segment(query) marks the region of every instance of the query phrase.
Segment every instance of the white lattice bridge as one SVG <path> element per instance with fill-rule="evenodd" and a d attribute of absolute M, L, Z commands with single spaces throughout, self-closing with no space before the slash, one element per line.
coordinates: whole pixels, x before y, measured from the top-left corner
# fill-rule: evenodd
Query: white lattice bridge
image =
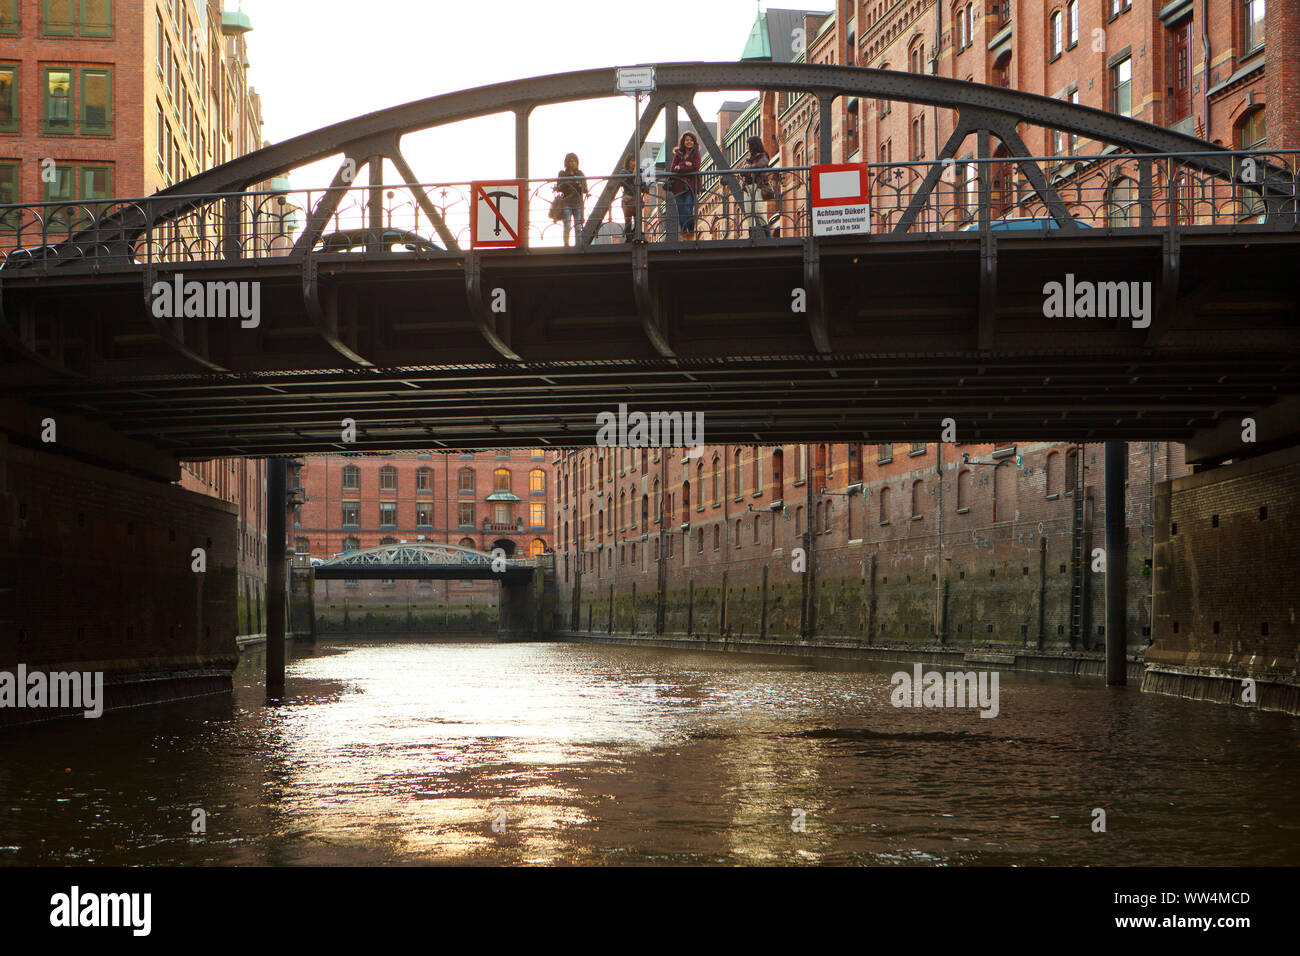
<path fill-rule="evenodd" d="M 490 553 L 448 544 L 419 542 L 386 545 L 344 553 L 315 567 L 315 574 L 318 579 L 518 579 L 532 577 L 536 563 L 530 559 L 510 559 L 499 553 Z"/>

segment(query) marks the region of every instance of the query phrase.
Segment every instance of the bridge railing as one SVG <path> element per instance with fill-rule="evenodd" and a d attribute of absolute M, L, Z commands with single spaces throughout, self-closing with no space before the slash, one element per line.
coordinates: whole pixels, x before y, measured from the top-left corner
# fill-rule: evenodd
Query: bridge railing
<path fill-rule="evenodd" d="M 470 183 L 352 185 L 338 188 L 271 190 L 196 196 L 162 194 L 144 198 L 0 205 L 0 270 L 46 270 L 65 267 L 130 268 L 296 256 L 442 257 L 470 247 Z M 1068 225 L 1112 234 L 1205 227 L 1275 230 L 1300 228 L 1300 150 L 1166 154 L 1100 153 L 1029 157 L 869 163 L 872 238 L 954 234 L 1018 226 L 1048 230 Z M 639 203 L 644 241 L 654 244 L 766 238 L 799 239 L 810 235 L 809 166 L 773 167 L 765 171 L 770 190 L 747 212 L 738 170 L 707 170 L 698 174 L 693 229 L 680 219 L 669 175 L 644 181 Z M 583 209 L 585 239 L 569 236 L 568 244 L 598 247 L 628 241 L 623 196 L 637 193 L 631 173 L 612 177 L 587 177 Z M 527 180 L 524 240 L 530 249 L 565 246 L 566 224 L 551 218 L 555 179 Z"/>

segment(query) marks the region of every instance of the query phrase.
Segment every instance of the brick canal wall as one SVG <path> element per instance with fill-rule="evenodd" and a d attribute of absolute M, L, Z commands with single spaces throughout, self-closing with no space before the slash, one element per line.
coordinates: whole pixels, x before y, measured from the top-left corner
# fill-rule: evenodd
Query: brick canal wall
<path fill-rule="evenodd" d="M 728 637 L 732 640 L 849 640 L 865 646 L 902 644 L 963 646 L 1087 652 L 1104 647 L 1104 586 L 1102 572 L 1091 570 L 1091 551 L 1104 545 L 1101 487 L 1104 457 L 1101 444 L 1082 445 L 1085 504 L 1081 543 L 1089 568 L 1084 575 L 1081 631 L 1072 642 L 1070 615 L 1073 492 L 1066 480 L 1066 445 L 1025 444 L 995 466 L 966 466 L 959 460 L 938 462 L 933 445 L 914 457 L 896 450 L 894 461 L 867 474 L 860 492 L 815 496 L 809 509 L 801 482 L 785 491 L 782 510 L 749 510 L 743 501 L 729 501 L 697 508 L 686 531 L 676 524 L 606 546 L 585 549 L 581 559 L 562 564 L 560 583 L 561 626 L 576 632 Z M 1150 640 L 1154 488 L 1163 477 L 1184 471 L 1180 445 L 1135 443 L 1128 445 L 1129 603 L 1130 648 L 1139 652 Z M 813 515 L 811 575 L 797 568 L 795 548 L 809 549 L 803 531 L 804 513 Z M 806 636 L 802 629 L 804 587 L 814 590 L 814 620 Z M 989 460 L 987 450 L 971 459 Z"/>
<path fill-rule="evenodd" d="M 0 437 L 0 670 L 13 671 L 20 662 L 32 670 L 103 671 L 107 707 L 126 706 L 229 690 L 236 659 L 237 510 L 234 505 L 174 486 L 95 467 L 69 458 L 12 445 Z M 54 716 L 54 712 L 1 708 L 0 724 Z M 206 573 L 196 573 L 191 569 L 193 548 L 206 549 Z"/>
<path fill-rule="evenodd" d="M 353 582 L 328 578 L 314 582 L 314 610 L 317 634 L 343 636 L 439 635 L 468 634 L 496 635 L 499 625 L 499 583 L 494 581 L 420 580 L 399 579 L 389 582 L 361 578 Z"/>
<path fill-rule="evenodd" d="M 1300 598 L 1300 455 L 1299 446 L 1170 482 L 1157 491 L 1155 610 L 1155 640 L 1145 656 L 1149 666 L 1143 689 L 1223 702 L 1242 703 L 1243 677 L 1255 680 L 1258 707 L 1300 714 L 1300 633 L 1296 621 Z"/>
<path fill-rule="evenodd" d="M 939 462 L 931 451 L 879 465 L 855 495 L 814 495 L 810 506 L 803 483 L 785 487 L 778 511 L 731 499 L 693 504 L 685 530 L 677 522 L 680 510 L 661 529 L 652 509 L 646 535 L 629 533 L 607 509 L 608 544 L 583 536 L 581 552 L 561 554 L 559 630 L 572 637 L 759 652 L 891 660 L 954 661 L 1103 677 L 1105 588 L 1101 571 L 1084 574 L 1081 633 L 1071 641 L 1072 492 L 1058 469 L 1067 445 L 1019 445 L 1020 467 L 1008 456 L 998 466 L 968 468 L 959 461 Z M 1131 680 L 1150 691 L 1240 703 L 1240 677 L 1253 676 L 1259 683 L 1257 706 L 1298 714 L 1295 610 L 1300 601 L 1300 533 L 1295 504 L 1300 495 L 1300 452 L 1290 450 L 1186 478 L 1181 446 L 1164 443 L 1130 443 L 1126 500 L 1128 535 L 1127 627 Z M 1084 555 L 1104 546 L 1103 448 L 1082 445 L 1086 509 L 1080 541 Z M 803 514 L 813 515 L 811 574 L 796 569 L 794 548 L 806 547 Z M 812 627 L 804 626 L 804 588 L 813 591 Z M 577 500 L 580 515 L 592 507 L 590 492 Z M 965 489 L 956 488 L 960 472 L 970 471 Z M 990 460 L 985 450 L 971 460 Z"/>

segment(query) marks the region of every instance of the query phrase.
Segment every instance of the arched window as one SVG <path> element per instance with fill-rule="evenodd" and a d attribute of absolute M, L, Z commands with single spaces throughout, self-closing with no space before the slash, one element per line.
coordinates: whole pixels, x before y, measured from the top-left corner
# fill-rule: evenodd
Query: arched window
<path fill-rule="evenodd" d="M 964 18 L 963 6 L 959 3 L 953 5 L 952 12 L 952 21 L 954 25 L 954 36 L 956 49 L 960 51 L 967 45 L 967 41 L 966 24 Z"/>
<path fill-rule="evenodd" d="M 648 530 L 649 495 L 643 494 L 641 498 L 641 526 L 643 531 Z"/>
<path fill-rule="evenodd" d="M 1044 469 L 1045 481 L 1045 492 L 1047 496 L 1059 495 L 1061 490 L 1061 473 L 1062 461 L 1060 453 L 1056 451 L 1048 452 Z"/>
<path fill-rule="evenodd" d="M 773 451 L 772 456 L 772 467 L 773 497 L 778 500 L 783 499 L 783 450 L 779 448 Z"/>
<path fill-rule="evenodd" d="M 684 481 L 682 485 L 682 501 L 681 524 L 689 523 L 690 517 L 690 481 Z"/>
<path fill-rule="evenodd" d="M 994 511 L 993 516 L 994 522 L 1010 521 L 1015 518 L 1016 510 L 1016 475 L 1014 467 L 1006 461 L 994 467 L 993 484 Z"/>
<path fill-rule="evenodd" d="M 712 500 L 715 505 L 720 504 L 722 496 L 722 477 L 720 457 L 715 453 L 712 463 Z"/>
<path fill-rule="evenodd" d="M 527 554 L 531 558 L 536 558 L 544 552 L 545 548 L 545 543 L 540 539 L 534 539 L 529 545 Z"/>
<path fill-rule="evenodd" d="M 713 550 L 717 552 L 720 548 L 720 524 L 715 523 L 713 527 Z"/>
<path fill-rule="evenodd" d="M 923 513 L 922 507 L 923 503 L 923 481 L 919 479 L 913 481 L 911 488 L 911 517 L 920 517 Z"/>
<path fill-rule="evenodd" d="M 734 491 L 735 497 L 740 497 L 743 493 L 742 449 L 736 449 L 733 458 L 734 462 L 733 477 Z"/>
<path fill-rule="evenodd" d="M 342 549 L 343 553 L 353 552 L 360 549 L 360 543 L 358 538 L 354 536 L 348 536 L 343 540 Z"/>
<path fill-rule="evenodd" d="M 755 515 L 752 520 L 753 525 L 752 530 L 753 543 L 757 544 L 760 543 L 760 539 L 759 520 L 757 515 Z"/>
<path fill-rule="evenodd" d="M 761 494 L 763 490 L 762 456 L 758 448 L 753 448 L 753 465 L 752 486 L 754 493 Z"/>
<path fill-rule="evenodd" d="M 529 488 L 530 494 L 537 495 L 544 495 L 546 492 L 546 475 L 544 471 L 540 469 L 534 469 L 529 472 Z"/>
<path fill-rule="evenodd" d="M 813 485 L 814 491 L 818 491 L 826 485 L 828 464 L 827 449 L 826 444 L 820 444 L 815 447 L 814 458 L 814 464 Z"/>
<path fill-rule="evenodd" d="M 957 502 L 956 506 L 959 511 L 969 509 L 971 497 L 971 473 L 970 469 L 962 469 L 957 476 Z"/>
<path fill-rule="evenodd" d="M 432 472 L 430 468 L 426 467 L 421 467 L 417 469 L 415 477 L 415 484 L 417 492 L 427 492 L 431 491 L 432 485 Z"/>
<path fill-rule="evenodd" d="M 397 471 L 392 465 L 384 465 L 379 472 L 379 487 L 381 491 L 392 491 L 396 490 Z"/>
<path fill-rule="evenodd" d="M 391 536 L 385 536 L 380 540 L 379 545 L 381 546 L 388 546 L 397 544 L 399 540 Z"/>
<path fill-rule="evenodd" d="M 1049 31 L 1050 35 L 1050 55 L 1054 57 L 1058 56 L 1063 52 L 1064 46 L 1063 17 L 1062 11 L 1058 9 L 1051 14 Z"/>
<path fill-rule="evenodd" d="M 797 506 L 795 512 L 795 534 L 799 535 L 803 533 L 804 514 L 804 510 L 803 506 Z"/>
<path fill-rule="evenodd" d="M 848 460 L 848 480 L 849 484 L 862 482 L 862 463 L 860 446 L 854 444 L 848 446 L 847 452 Z"/>
<path fill-rule="evenodd" d="M 345 490 L 359 490 L 359 468 L 354 465 L 346 465 L 342 471 L 342 488 Z"/>
<path fill-rule="evenodd" d="M 828 532 L 832 529 L 833 507 L 833 501 L 826 501 L 824 506 L 823 523 L 822 531 Z"/>
<path fill-rule="evenodd" d="M 500 491 L 509 492 L 511 489 L 511 475 L 508 469 L 502 468 L 494 469 L 493 476 L 493 484 L 494 492 Z"/>
<path fill-rule="evenodd" d="M 663 513 L 663 503 L 660 494 L 659 480 L 655 479 L 652 488 L 655 507 L 655 513 L 656 521 L 662 521 Z"/>
<path fill-rule="evenodd" d="M 475 491 L 475 474 L 472 468 L 464 467 L 459 470 L 458 475 L 458 488 L 461 493 L 472 493 Z"/>
<path fill-rule="evenodd" d="M 1078 450 L 1075 446 L 1067 449 L 1065 460 L 1065 466 L 1063 480 L 1066 496 L 1072 496 L 1078 477 Z"/>
<path fill-rule="evenodd" d="M 920 74 L 924 72 L 924 42 L 919 38 L 909 50 L 909 72 Z"/>
<path fill-rule="evenodd" d="M 1133 225 L 1133 214 L 1134 200 L 1133 181 L 1127 177 L 1121 177 L 1112 184 L 1107 193 L 1107 204 L 1106 208 L 1107 224 L 1114 227 L 1125 227 Z"/>
<path fill-rule="evenodd" d="M 463 537 L 458 543 L 460 547 L 477 550 L 477 547 L 473 539 L 468 537 Z"/>
<path fill-rule="evenodd" d="M 594 504 L 595 503 L 589 502 L 589 509 L 587 525 L 589 539 L 593 539 L 595 536 L 596 526 Z"/>
<path fill-rule="evenodd" d="M 891 501 L 891 489 L 887 486 L 882 486 L 880 490 L 879 503 L 879 521 L 882 525 L 889 523 L 890 519 Z"/>
<path fill-rule="evenodd" d="M 697 507 L 701 509 L 704 503 L 705 481 L 704 462 L 701 460 L 696 467 L 696 483 Z"/>
<path fill-rule="evenodd" d="M 1245 114 L 1237 127 L 1236 134 L 1240 150 L 1263 150 L 1267 145 L 1267 136 L 1264 107 L 1259 107 Z M 1241 204 L 1240 214 L 1244 216 L 1254 216 L 1265 212 L 1265 205 L 1258 192 L 1239 182 L 1236 188 L 1240 190 L 1238 198 Z"/>

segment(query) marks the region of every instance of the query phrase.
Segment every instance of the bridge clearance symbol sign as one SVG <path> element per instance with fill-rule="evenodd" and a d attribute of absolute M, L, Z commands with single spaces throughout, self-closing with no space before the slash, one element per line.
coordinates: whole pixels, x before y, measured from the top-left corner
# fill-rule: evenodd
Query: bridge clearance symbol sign
<path fill-rule="evenodd" d="M 863 163 L 843 164 L 826 164 L 813 166 L 811 172 L 811 199 L 813 236 L 830 236 L 870 232 L 869 178 L 867 165 Z"/>
<path fill-rule="evenodd" d="M 471 248 L 519 248 L 522 230 L 524 182 L 517 180 L 472 182 L 471 187 Z"/>

